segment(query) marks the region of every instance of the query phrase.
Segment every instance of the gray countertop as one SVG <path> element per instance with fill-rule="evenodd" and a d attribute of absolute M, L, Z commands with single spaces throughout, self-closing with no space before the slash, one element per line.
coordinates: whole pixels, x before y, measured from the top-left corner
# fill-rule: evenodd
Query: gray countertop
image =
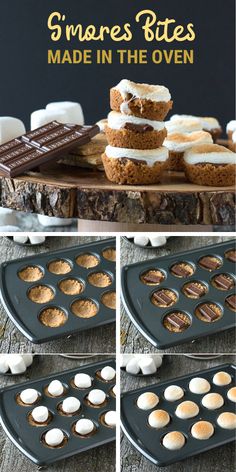
<path fill-rule="evenodd" d="M 83 332 L 70 338 L 65 338 L 37 345 L 31 343 L 28 339 L 24 337 L 7 316 L 7 315 L 0 301 L 0 352 L 34 352 L 43 353 L 56 352 L 104 353 L 115 352 L 115 323 L 92 329 Z M 27 247 L 17 245 L 10 241 L 4 237 L 0 237 L 0 263 L 11 260 L 54 250 L 79 244 L 83 244 L 98 240 L 107 239 L 103 237 L 81 237 L 53 236 L 47 238 L 45 243 L 41 246 Z"/>
<path fill-rule="evenodd" d="M 115 441 L 108 444 L 77 455 L 63 461 L 58 462 L 46 468 L 48 472 L 63 472 L 67 471 L 74 472 L 80 471 L 93 472 L 115 472 Z M 25 381 L 29 379 L 36 379 L 44 376 L 49 375 L 53 372 L 58 372 L 93 362 L 96 362 L 106 358 L 97 356 L 90 359 L 78 360 L 73 360 L 61 357 L 57 355 L 47 355 L 43 356 L 39 356 L 39 361 L 36 360 L 35 369 L 33 368 L 34 364 L 30 367 L 24 375 L 14 377 L 12 376 L 0 376 L 0 384 L 1 388 Z M 13 444 L 8 438 L 0 425 L 0 472 L 4 472 L 13 471 L 30 472 L 37 470 L 37 466 L 27 459 Z"/>
<path fill-rule="evenodd" d="M 121 241 L 121 267 L 125 265 L 158 257 L 169 255 L 199 247 L 214 244 L 233 239 L 233 237 L 211 236 L 202 236 L 198 237 L 194 236 L 182 236 L 180 237 L 171 237 L 167 242 L 166 246 L 154 249 L 150 249 L 140 248 L 123 239 Z M 164 350 L 167 352 L 219 352 L 230 353 L 235 351 L 235 330 L 228 330 L 211 336 L 207 336 L 192 343 L 187 343 Z M 122 304 L 121 305 L 121 352 L 157 352 L 159 351 L 143 337 L 135 327 L 128 317 Z"/>
<path fill-rule="evenodd" d="M 202 454 L 171 465 L 167 467 L 160 468 L 150 462 L 136 450 L 122 433 L 121 436 L 121 471 L 124 472 L 189 472 L 204 472 L 208 471 L 221 472 L 222 470 L 229 472 L 233 472 L 235 463 L 235 444 L 231 443 L 211 450 Z M 167 355 L 163 362 L 163 364 L 159 370 L 156 378 L 152 377 L 139 378 L 129 375 L 121 371 L 121 391 L 125 392 L 145 386 L 149 386 L 157 382 L 158 376 L 163 381 L 183 375 L 223 364 L 229 362 L 236 362 L 236 356 L 225 355 L 212 360 L 196 360 L 188 358 L 183 355 Z"/>

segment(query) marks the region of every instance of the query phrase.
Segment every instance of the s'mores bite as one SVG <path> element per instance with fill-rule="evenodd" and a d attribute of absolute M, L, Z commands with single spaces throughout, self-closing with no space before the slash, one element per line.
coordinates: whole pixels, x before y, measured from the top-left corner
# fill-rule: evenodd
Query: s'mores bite
<path fill-rule="evenodd" d="M 133 115 L 142 118 L 159 121 L 163 121 L 168 113 L 172 108 L 173 103 L 168 88 L 160 85 L 154 85 L 135 83 L 124 78 L 120 83 L 111 89 L 110 94 L 110 105 L 112 110 L 128 115 Z"/>
<path fill-rule="evenodd" d="M 184 166 L 187 179 L 194 184 L 210 186 L 232 186 L 235 182 L 235 174 L 236 154 L 225 147 L 215 144 L 199 144 L 185 151 L 184 156 Z"/>
<path fill-rule="evenodd" d="M 222 133 L 222 130 L 221 126 L 219 122 L 216 118 L 212 117 L 206 117 L 187 115 L 173 115 L 170 119 L 171 122 L 177 124 L 177 126 L 181 119 L 182 120 L 190 126 L 194 120 L 198 122 L 200 126 L 200 129 L 207 132 L 211 134 L 212 138 L 215 143 L 217 139 L 219 139 Z M 185 131 L 183 132 L 187 132 L 189 131 Z M 196 130 L 191 130 L 194 131 Z"/>
<path fill-rule="evenodd" d="M 169 170 L 180 171 L 184 171 L 184 165 L 183 158 L 186 151 L 190 149 L 194 146 L 198 144 L 213 143 L 212 137 L 208 132 L 202 131 L 196 131 L 188 133 L 182 133 L 178 132 L 174 133 L 168 135 L 163 144 L 169 151 L 169 158 L 167 164 Z"/>

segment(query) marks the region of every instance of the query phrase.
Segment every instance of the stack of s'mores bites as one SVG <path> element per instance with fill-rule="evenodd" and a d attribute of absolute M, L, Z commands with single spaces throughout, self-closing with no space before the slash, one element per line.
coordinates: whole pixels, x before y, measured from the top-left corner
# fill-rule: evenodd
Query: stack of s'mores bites
<path fill-rule="evenodd" d="M 173 103 L 169 91 L 166 87 L 158 85 L 138 84 L 125 79 L 110 90 L 110 102 L 112 111 L 108 114 L 108 123 L 105 130 L 107 139 L 109 144 L 106 148 L 102 158 L 107 178 L 111 181 L 120 184 L 150 184 L 160 182 L 162 172 L 167 168 L 168 154 L 168 149 L 162 145 L 167 135 L 164 120 L 167 114 L 172 107 Z"/>

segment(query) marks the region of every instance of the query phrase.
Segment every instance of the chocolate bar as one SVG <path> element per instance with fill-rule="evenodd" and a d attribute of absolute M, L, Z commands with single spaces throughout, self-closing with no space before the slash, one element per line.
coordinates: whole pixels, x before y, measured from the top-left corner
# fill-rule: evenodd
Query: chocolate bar
<path fill-rule="evenodd" d="M 185 276 L 189 275 L 189 270 L 188 272 L 185 268 L 178 265 L 174 266 L 173 265 L 172 269 L 171 269 L 173 273 L 179 276 Z"/>
<path fill-rule="evenodd" d="M 229 305 L 234 309 L 236 309 L 236 295 L 232 295 L 230 296 L 226 299 Z"/>
<path fill-rule="evenodd" d="M 218 318 L 218 314 L 213 310 L 212 309 L 209 305 L 205 304 L 199 307 L 200 314 L 201 313 L 208 321 L 212 321 Z"/>
<path fill-rule="evenodd" d="M 223 275 L 222 276 L 221 274 L 216 277 L 215 278 L 214 280 L 217 286 L 222 287 L 222 288 L 227 290 L 232 287 L 233 284 L 232 281 L 227 278 Z"/>
<path fill-rule="evenodd" d="M 171 304 L 173 300 L 167 295 L 162 291 L 160 292 L 155 292 L 153 293 L 153 297 L 159 302 L 163 303 L 168 306 L 169 305 Z"/>
<path fill-rule="evenodd" d="M 71 124 L 61 124 L 57 121 L 53 121 L 18 138 L 12 140 L 0 146 L 0 172 L 8 177 L 15 177 L 40 165 L 45 164 L 63 157 L 67 152 L 76 147 L 87 143 L 96 135 L 100 132 L 98 125 L 90 126 L 82 126 Z"/>
<path fill-rule="evenodd" d="M 219 265 L 218 262 L 219 261 L 212 260 L 212 258 L 206 256 L 201 259 L 200 264 L 204 267 L 208 269 L 213 270 L 217 269 Z"/>
<path fill-rule="evenodd" d="M 177 314 L 174 314 L 167 316 L 167 321 L 168 319 L 169 323 L 176 327 L 180 329 L 185 327 L 186 325 L 185 321 L 180 318 Z"/>
<path fill-rule="evenodd" d="M 205 289 L 204 291 L 203 287 L 199 287 L 195 284 L 191 284 L 189 285 L 185 288 L 186 292 L 190 294 L 191 295 L 201 295 L 205 293 Z"/>
<path fill-rule="evenodd" d="M 154 275 L 147 275 L 143 276 L 143 280 L 146 282 L 151 283 L 159 283 L 162 279 L 162 277 L 158 275 L 152 274 Z"/>

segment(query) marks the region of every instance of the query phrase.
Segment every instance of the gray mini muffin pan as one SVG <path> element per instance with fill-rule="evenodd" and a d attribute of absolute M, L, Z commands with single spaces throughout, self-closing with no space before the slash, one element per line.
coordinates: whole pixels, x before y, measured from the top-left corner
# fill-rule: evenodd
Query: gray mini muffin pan
<path fill-rule="evenodd" d="M 109 382 L 103 381 L 95 374 L 104 367 L 108 365 L 115 368 L 115 359 L 107 359 L 107 360 L 95 363 L 88 364 L 83 366 L 41 378 L 37 380 L 29 381 L 8 387 L 0 389 L 0 420 L 3 428 L 9 438 L 13 443 L 26 457 L 39 466 L 47 466 L 59 460 L 65 459 L 74 455 L 105 444 L 114 441 L 116 436 L 115 428 L 108 427 L 103 424 L 100 419 L 102 414 L 110 410 L 116 410 L 116 401 L 114 396 L 112 396 L 111 391 L 115 384 L 115 379 Z M 34 407 L 41 405 L 46 406 L 52 414 L 52 420 L 47 426 L 33 426 L 28 423 L 28 415 Z M 59 428 L 64 432 L 68 439 L 67 443 L 62 447 L 51 448 L 46 446 L 42 441 L 42 437 L 46 432 L 53 428 Z M 78 413 L 71 416 L 63 416 L 58 413 L 57 407 L 65 398 L 73 395 L 81 401 L 81 407 Z M 89 437 L 85 437 L 81 438 L 72 431 L 72 425 L 81 418 L 91 419 L 94 423 L 97 431 Z M 21 406 L 16 401 L 16 397 L 20 392 L 27 388 L 34 388 L 40 393 L 40 400 L 33 405 L 27 406 Z M 88 405 L 84 400 L 90 390 L 96 388 L 103 390 L 107 396 L 107 404 L 97 408 Z M 67 389 L 66 394 L 59 397 L 49 397 L 44 392 L 45 387 L 54 379 L 60 380 Z M 71 380 L 79 372 L 89 374 L 93 380 L 92 387 L 85 389 L 81 389 L 71 386 Z"/>
<path fill-rule="evenodd" d="M 221 244 L 212 245 L 181 253 L 148 260 L 123 267 L 121 278 L 121 289 L 123 301 L 127 314 L 138 330 L 149 342 L 159 349 L 164 349 L 184 343 L 192 341 L 201 337 L 220 332 L 235 327 L 235 319 L 236 313 L 229 309 L 225 303 L 225 298 L 235 293 L 235 286 L 226 292 L 215 288 L 211 283 L 211 279 L 216 275 L 222 273 L 228 273 L 235 280 L 235 264 L 224 257 L 225 253 L 231 249 L 235 249 L 235 240 L 219 243 Z M 184 331 L 179 333 L 168 331 L 163 324 L 163 319 L 167 314 L 176 311 L 181 311 L 186 313 L 189 317 L 191 321 L 191 325 Z M 214 322 L 204 322 L 197 318 L 194 313 L 197 306 L 206 302 L 212 302 L 217 304 L 222 310 L 223 316 Z M 169 308 L 165 307 L 161 308 L 154 305 L 151 301 L 151 297 L 154 292 L 160 289 L 171 289 L 177 294 L 177 302 Z M 193 299 L 189 298 L 183 294 L 182 288 L 186 283 L 193 281 L 199 281 L 204 282 L 209 291 L 203 296 L 197 299 Z M 146 285 L 140 280 L 140 276 L 147 271 L 159 269 L 165 274 L 165 279 L 158 285 Z M 195 271 L 192 276 L 184 278 L 180 278 L 173 275 L 170 270 L 173 265 L 181 262 L 185 262 L 189 263 L 194 267 Z M 222 261 L 222 266 L 218 269 L 211 272 L 201 267 L 198 262 L 202 257 L 210 255 L 217 256 Z"/>
<path fill-rule="evenodd" d="M 223 445 L 235 440 L 235 430 L 223 429 L 217 423 L 217 417 L 225 411 L 235 413 L 235 403 L 231 401 L 227 398 L 227 392 L 231 387 L 235 386 L 235 373 L 236 365 L 224 364 L 210 369 L 199 371 L 163 382 L 121 394 L 121 425 L 125 434 L 134 447 L 149 460 L 160 467 L 167 466 L 173 463 Z M 188 385 L 190 380 L 195 377 L 202 377 L 208 380 L 211 384 L 211 388 L 210 392 L 218 393 L 222 395 L 224 399 L 224 405 L 220 408 L 216 410 L 210 410 L 202 406 L 201 402 L 204 394 L 194 394 L 189 390 Z M 214 428 L 214 433 L 212 437 L 206 440 L 199 440 L 194 438 L 191 434 L 191 428 L 195 422 L 205 420 L 211 422 Z M 190 419 L 180 419 L 175 414 L 175 410 L 180 403 L 187 400 L 192 401 L 198 404 L 200 410 L 198 415 Z M 164 447 L 162 443 L 163 436 L 172 431 L 180 431 L 185 437 L 185 444 L 180 450 L 170 450 Z M 148 421 L 149 414 L 156 409 L 162 409 L 168 412 L 170 416 L 170 423 L 166 426 L 160 429 L 156 429 L 149 426 Z M 159 402 L 156 407 L 146 411 L 139 409 L 136 403 L 139 396 L 145 392 L 153 392 L 159 396 Z M 165 400 L 164 395 L 165 388 L 171 385 L 177 385 L 183 388 L 185 394 L 181 399 L 173 402 Z M 212 381 L 214 374 L 220 371 L 226 371 L 231 375 L 232 381 L 229 385 L 220 387 L 213 384 Z"/>
<path fill-rule="evenodd" d="M 32 342 L 36 344 L 45 342 L 79 333 L 82 331 L 115 322 L 115 310 L 106 307 L 101 301 L 102 295 L 106 292 L 116 290 L 116 279 L 115 277 L 116 263 L 105 259 L 102 255 L 103 251 L 108 248 L 116 248 L 116 239 L 114 238 L 103 240 L 90 243 L 69 248 L 62 248 L 62 249 L 3 263 L 0 268 L 0 280 L 1 286 L 0 293 L 1 299 L 9 317 L 19 330 Z M 62 326 L 56 327 L 48 327 L 42 324 L 39 319 L 39 315 L 44 309 L 56 307 L 64 311 L 67 317 L 66 323 Z M 71 304 L 76 300 L 85 298 L 92 300 L 98 306 L 98 313 L 94 316 L 90 318 L 82 318 L 73 314 L 71 310 Z M 54 299 L 49 302 L 42 304 L 36 303 L 30 300 L 27 295 L 28 291 L 33 287 L 39 285 L 45 285 L 49 287 L 54 291 L 55 295 Z M 81 280 L 84 285 L 84 291 L 78 295 L 67 295 L 60 291 L 59 284 L 62 280 L 68 278 L 75 278 Z M 39 267 L 44 272 L 44 277 L 36 282 L 26 282 L 19 279 L 18 272 L 30 265 Z M 112 282 L 108 287 L 102 288 L 91 285 L 88 281 L 88 275 L 98 271 L 107 273 L 111 276 Z M 65 260 L 70 263 L 72 270 L 66 274 L 58 275 L 52 273 L 47 269 L 48 264 L 55 260 Z M 90 253 L 98 257 L 100 262 L 96 267 L 88 269 L 80 266 L 76 263 L 76 257 L 84 253 Z"/>

